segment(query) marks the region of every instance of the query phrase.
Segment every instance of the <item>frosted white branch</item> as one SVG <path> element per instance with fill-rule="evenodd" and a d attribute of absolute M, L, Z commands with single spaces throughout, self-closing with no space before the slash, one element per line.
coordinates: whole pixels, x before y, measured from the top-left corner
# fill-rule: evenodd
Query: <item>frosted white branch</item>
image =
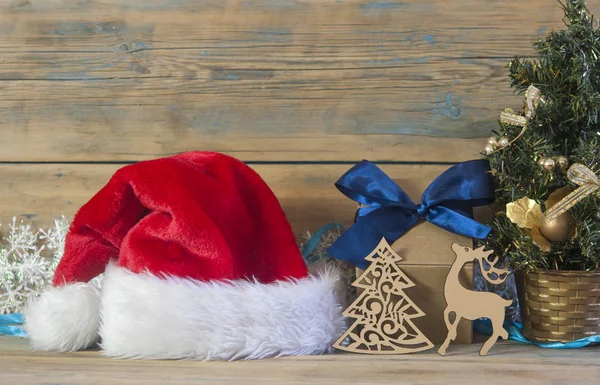
<path fill-rule="evenodd" d="M 21 222 L 17 224 L 15 217 L 9 225 L 6 235 L 0 239 L 0 314 L 4 314 L 22 311 L 29 299 L 40 294 L 46 285 L 51 283 L 55 270 L 64 252 L 65 237 L 69 228 L 69 222 L 64 216 L 54 220 L 53 227 L 34 231 L 30 225 Z M 100 278 L 96 278 L 93 282 L 98 285 Z M 4 234 L 3 230 L 0 224 L 0 234 Z"/>

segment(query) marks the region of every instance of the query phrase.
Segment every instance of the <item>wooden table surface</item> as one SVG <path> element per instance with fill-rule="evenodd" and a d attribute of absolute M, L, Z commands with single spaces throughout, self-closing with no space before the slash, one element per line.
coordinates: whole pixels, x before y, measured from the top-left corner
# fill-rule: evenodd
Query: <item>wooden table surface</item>
<path fill-rule="evenodd" d="M 29 351 L 26 340 L 12 337 L 0 337 L 0 384 L 197 384 L 421 384 L 486 384 L 600 384 L 600 346 L 573 350 L 542 349 L 513 342 L 499 342 L 486 357 L 478 357 L 479 344 L 467 345 L 451 345 L 446 357 L 439 356 L 434 350 L 413 355 L 379 356 L 356 355 L 344 353 L 318 356 L 290 357 L 252 361 L 224 362 L 119 360 L 102 357 L 98 351 L 90 351 L 62 354 Z"/>

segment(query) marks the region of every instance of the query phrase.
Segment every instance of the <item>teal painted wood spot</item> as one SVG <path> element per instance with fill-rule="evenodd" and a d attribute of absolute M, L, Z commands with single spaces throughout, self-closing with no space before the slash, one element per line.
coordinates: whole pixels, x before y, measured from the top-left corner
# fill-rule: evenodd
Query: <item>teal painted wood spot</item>
<path fill-rule="evenodd" d="M 460 106 L 460 97 L 450 92 L 449 92 L 442 98 L 438 98 L 434 112 L 434 116 L 439 119 L 443 116 L 452 119 L 458 119 L 462 114 Z"/>

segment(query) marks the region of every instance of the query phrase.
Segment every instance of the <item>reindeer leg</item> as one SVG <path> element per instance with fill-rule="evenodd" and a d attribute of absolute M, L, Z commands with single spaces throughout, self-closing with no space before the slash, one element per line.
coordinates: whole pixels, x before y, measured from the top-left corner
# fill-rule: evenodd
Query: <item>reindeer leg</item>
<path fill-rule="evenodd" d="M 451 341 L 452 341 L 456 338 L 457 334 L 456 330 L 458 322 L 460 318 L 456 312 L 451 309 L 447 307 L 444 312 L 444 318 L 448 331 L 447 337 L 443 343 L 438 350 L 438 353 L 443 356 L 444 356 L 449 345 Z M 449 317 L 450 312 L 454 312 L 455 316 L 454 322 L 451 323 Z"/>
<path fill-rule="evenodd" d="M 438 350 L 438 354 L 442 355 L 443 357 L 446 353 L 446 351 L 450 343 L 450 339 L 451 338 L 447 337 L 444 342 L 440 347 Z"/>
<path fill-rule="evenodd" d="M 485 342 L 480 351 L 480 356 L 485 356 L 488 352 L 491 347 L 495 344 L 499 336 L 500 335 L 494 334 Z"/>
<path fill-rule="evenodd" d="M 504 308 L 501 313 L 499 311 L 497 317 L 491 318 L 492 325 L 493 329 L 492 336 L 485 342 L 480 351 L 480 356 L 486 355 L 491 348 L 497 341 L 498 338 L 501 337 L 504 339 L 508 339 L 508 332 L 504 329 L 503 325 L 504 317 Z"/>
<path fill-rule="evenodd" d="M 500 329 L 499 335 L 502 339 L 507 340 L 508 340 L 509 336 L 509 334 L 507 330 L 502 327 Z"/>

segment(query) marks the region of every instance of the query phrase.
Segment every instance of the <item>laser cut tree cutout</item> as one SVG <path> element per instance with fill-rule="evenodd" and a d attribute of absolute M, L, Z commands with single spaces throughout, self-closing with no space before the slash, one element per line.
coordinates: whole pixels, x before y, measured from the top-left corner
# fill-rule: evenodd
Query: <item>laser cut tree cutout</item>
<path fill-rule="evenodd" d="M 394 252 L 386 240 L 382 239 L 378 246 L 365 259 L 372 263 L 352 285 L 363 290 L 357 298 L 342 314 L 348 317 L 357 319 L 352 326 L 341 336 L 333 346 L 338 349 L 356 353 L 377 354 L 400 354 L 417 352 L 427 350 L 433 347 L 432 342 L 419 331 L 410 319 L 426 315 L 405 294 L 403 290 L 416 285 L 407 277 L 397 265 L 402 258 Z M 342 345 L 345 339 L 349 339 L 349 344 Z"/>

